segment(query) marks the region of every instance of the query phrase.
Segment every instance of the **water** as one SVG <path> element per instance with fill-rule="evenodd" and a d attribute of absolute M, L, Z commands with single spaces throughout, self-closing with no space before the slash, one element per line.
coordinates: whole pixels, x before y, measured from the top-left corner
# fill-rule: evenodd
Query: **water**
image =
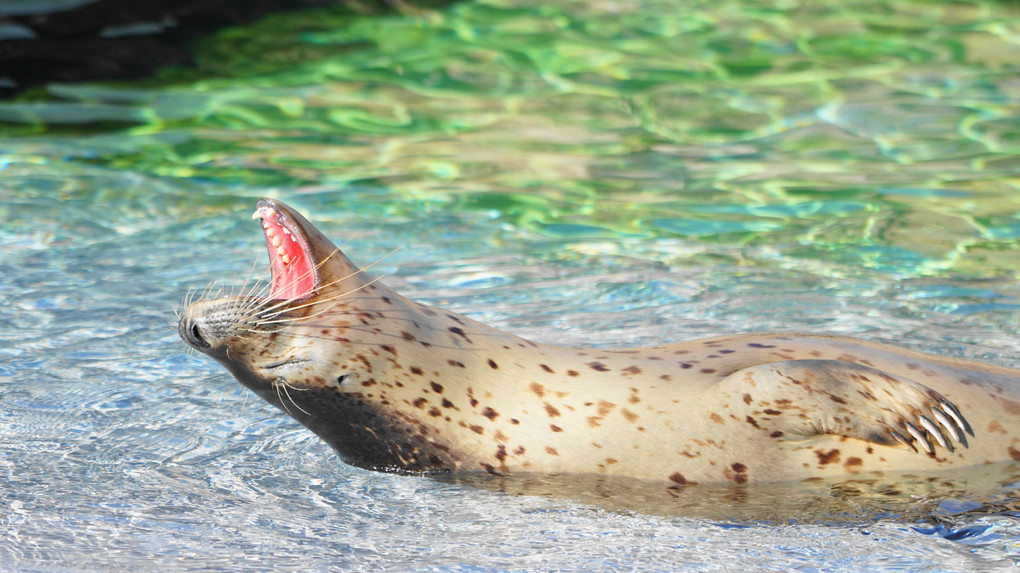
<path fill-rule="evenodd" d="M 1015 486 L 989 486 L 980 492 L 912 491 L 883 502 L 829 492 L 760 492 L 738 503 L 706 487 L 703 499 L 653 512 L 641 489 L 614 483 L 620 495 L 596 496 L 604 485 L 443 481 L 372 473 L 345 466 L 309 432 L 248 394 L 214 363 L 187 351 L 168 322 L 189 288 L 243 280 L 263 247 L 259 228 L 247 219 L 258 196 L 276 196 L 305 211 L 359 263 L 371 264 L 400 292 L 542 341 L 582 345 L 640 345 L 752 330 L 807 329 L 890 341 L 915 348 L 1018 367 L 1020 195 L 1017 191 L 1020 13 L 1007 2 L 937 5 L 925 2 L 505 2 L 484 0 L 416 14 L 352 19 L 327 10 L 284 15 L 214 36 L 197 47 L 197 70 L 164 70 L 153 80 L 120 85 L 53 86 L 0 105 L 0 524 L 0 566 L 6 571 L 146 569 L 317 570 L 728 570 L 735 566 L 780 570 L 981 570 L 1016 564 L 1020 545 Z M 784 515 L 763 515 L 764 507 L 796 508 Z"/>

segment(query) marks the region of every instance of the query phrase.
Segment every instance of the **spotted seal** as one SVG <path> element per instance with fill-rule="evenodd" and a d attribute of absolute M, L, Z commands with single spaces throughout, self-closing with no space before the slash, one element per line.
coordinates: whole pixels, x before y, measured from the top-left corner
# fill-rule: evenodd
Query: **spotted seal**
<path fill-rule="evenodd" d="M 222 363 L 243 385 L 298 420 L 335 448 L 346 463 L 365 468 L 396 472 L 587 473 L 659 480 L 676 484 L 781 481 L 889 471 L 939 470 L 1020 458 L 1020 370 L 915 352 L 869 341 L 813 334 L 745 334 L 633 349 L 578 349 L 536 343 L 456 314 L 401 297 L 353 263 L 300 214 L 277 200 L 261 199 L 252 218 L 261 222 L 270 255 L 271 289 L 266 297 L 244 296 L 194 301 L 181 315 L 178 333 L 188 344 Z"/>

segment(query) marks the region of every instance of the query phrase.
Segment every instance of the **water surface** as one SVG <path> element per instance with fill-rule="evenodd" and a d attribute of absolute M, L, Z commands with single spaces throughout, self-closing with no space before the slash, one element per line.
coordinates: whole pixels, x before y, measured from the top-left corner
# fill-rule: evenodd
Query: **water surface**
<path fill-rule="evenodd" d="M 283 15 L 216 35 L 196 47 L 199 66 L 131 84 L 55 85 L 0 105 L 0 477 L 0 564 L 15 572 L 152 568 L 455 570 L 727 570 L 737 561 L 752 569 L 971 571 L 1015 564 L 1020 547 L 1015 485 L 987 487 L 982 492 L 910 491 L 890 502 L 858 504 L 838 491 L 772 495 L 772 505 L 833 507 L 835 513 L 775 519 L 635 510 L 544 483 L 475 483 L 386 475 L 350 468 L 295 422 L 249 395 L 212 361 L 186 351 L 169 322 L 188 289 L 242 281 L 263 249 L 259 227 L 247 219 L 258 196 L 276 196 L 306 212 L 360 264 L 370 264 L 402 293 L 545 342 L 603 346 L 642 345 L 754 330 L 810 330 L 884 340 L 927 351 L 1020 367 L 1017 339 L 1020 133 L 1020 13 L 1006 2 L 937 5 L 927 2 L 508 2 L 481 0 L 434 11 L 354 19 L 325 10 Z"/>

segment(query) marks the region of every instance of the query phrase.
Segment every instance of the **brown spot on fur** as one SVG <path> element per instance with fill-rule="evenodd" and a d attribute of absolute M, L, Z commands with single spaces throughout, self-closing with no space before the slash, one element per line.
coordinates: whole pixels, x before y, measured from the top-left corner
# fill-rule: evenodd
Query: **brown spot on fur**
<path fill-rule="evenodd" d="M 523 455 L 526 451 L 526 449 L 522 446 L 518 446 L 513 452 L 514 455 Z"/>
<path fill-rule="evenodd" d="M 443 408 L 450 408 L 457 409 L 453 403 L 448 400 L 448 399 L 444 398 L 441 404 Z"/>
<path fill-rule="evenodd" d="M 442 413 L 438 408 L 432 407 L 434 408 L 430 408 L 429 412 L 428 412 L 430 416 L 435 417 L 439 417 L 443 414 Z"/>
<path fill-rule="evenodd" d="M 512 425 L 518 425 L 520 424 L 519 420 L 515 419 L 511 419 L 509 420 Z"/>
<path fill-rule="evenodd" d="M 733 470 L 733 475 L 731 476 L 728 471 L 723 472 L 725 476 L 738 484 L 742 484 L 747 483 L 748 479 L 747 473 L 747 467 L 743 464 L 738 462 L 733 464 L 729 467 Z"/>
<path fill-rule="evenodd" d="M 832 449 L 827 452 L 825 452 L 819 449 L 814 451 L 819 460 L 819 464 L 823 466 L 832 463 L 836 463 L 840 461 L 840 451 L 837 449 Z"/>
<path fill-rule="evenodd" d="M 447 362 L 449 365 L 461 368 L 465 368 L 465 365 L 459 361 L 451 359 L 448 359 Z"/>
<path fill-rule="evenodd" d="M 1001 403 L 1005 411 L 1010 414 L 1014 416 L 1020 415 L 1020 403 L 1006 398 L 1001 396 L 999 396 L 997 400 Z"/>
<path fill-rule="evenodd" d="M 427 399 L 421 397 L 416 399 L 413 403 L 413 405 L 417 408 L 422 409 L 427 402 L 428 402 Z"/>
<path fill-rule="evenodd" d="M 550 425 L 549 427 L 551 431 L 558 433 L 563 431 L 564 430 L 560 427 L 555 425 Z"/>
<path fill-rule="evenodd" d="M 482 411 L 482 415 L 489 419 L 493 421 L 500 415 L 490 407 L 487 407 Z"/>
<path fill-rule="evenodd" d="M 758 343 L 748 343 L 747 346 L 753 348 L 760 348 L 764 349 L 771 348 L 776 348 L 776 346 L 774 345 L 769 345 Z"/>
<path fill-rule="evenodd" d="M 854 473 L 860 470 L 860 466 L 862 466 L 863 462 L 860 458 L 856 457 L 850 457 L 844 462 L 843 466 L 849 472 Z"/>
<path fill-rule="evenodd" d="M 772 416 L 778 415 L 782 415 L 782 412 L 777 410 L 771 409 L 766 409 L 762 412 L 768 415 L 774 415 Z"/>
<path fill-rule="evenodd" d="M 605 372 L 611 370 L 602 363 L 597 361 L 586 364 L 592 369 L 601 372 Z"/>
<path fill-rule="evenodd" d="M 1007 432 L 1003 426 L 997 421 L 993 420 L 988 424 L 987 431 L 989 433 L 1003 434 L 1007 434 Z"/>
<path fill-rule="evenodd" d="M 1016 461 L 1020 461 L 1020 450 L 1015 449 L 1012 445 L 1008 447 L 1008 451 L 1012 460 Z"/>
<path fill-rule="evenodd" d="M 554 373 L 554 370 L 549 367 L 549 366 L 545 364 L 541 364 L 539 365 L 545 372 L 550 373 Z"/>
<path fill-rule="evenodd" d="M 579 375 L 580 374 L 576 371 L 572 370 L 567 370 L 567 375 L 571 377 L 575 377 Z"/>
<path fill-rule="evenodd" d="M 443 386 L 431 380 L 430 385 L 432 389 L 432 390 L 436 392 L 441 394 L 443 392 L 444 388 Z"/>
<path fill-rule="evenodd" d="M 718 424 L 724 424 L 725 422 L 723 418 L 719 415 L 718 414 L 714 412 L 710 414 L 710 419 L 714 422 Z"/>
<path fill-rule="evenodd" d="M 393 346 L 387 345 L 381 345 L 380 347 L 381 349 L 394 355 L 394 356 L 398 355 L 396 350 Z"/>
<path fill-rule="evenodd" d="M 743 402 L 748 405 L 750 405 L 752 401 L 752 398 L 750 394 L 744 394 L 743 397 Z"/>
<path fill-rule="evenodd" d="M 749 416 L 747 416 L 745 420 L 746 422 L 756 428 L 760 428 L 756 421 L 753 417 Z"/>
<path fill-rule="evenodd" d="M 416 340 L 416 336 L 415 338 L 411 333 L 405 331 L 401 331 L 402 338 L 406 341 L 412 341 Z"/>
<path fill-rule="evenodd" d="M 785 432 L 779 431 L 775 431 L 770 434 L 770 437 L 774 438 L 778 438 L 783 436 Z"/>
<path fill-rule="evenodd" d="M 498 430 L 493 435 L 494 439 L 500 442 L 504 442 L 508 441 L 509 438 L 499 430 Z"/>
<path fill-rule="evenodd" d="M 679 485 L 697 485 L 697 482 L 688 480 L 681 474 L 678 472 L 670 475 L 668 479 L 673 482 Z"/>
<path fill-rule="evenodd" d="M 621 409 L 621 413 L 628 421 L 632 423 L 638 419 L 638 415 L 624 408 L 625 409 Z"/>
<path fill-rule="evenodd" d="M 551 455 L 555 455 L 557 456 L 559 455 L 556 449 L 548 446 L 546 446 L 545 449 L 546 452 Z"/>
<path fill-rule="evenodd" d="M 624 372 L 632 375 L 636 375 L 641 373 L 642 372 L 641 368 L 635 365 L 623 369 L 622 372 Z"/>
<path fill-rule="evenodd" d="M 558 409 L 551 405 L 547 403 L 544 404 L 545 410 L 550 417 L 557 417 L 561 415 Z"/>
<path fill-rule="evenodd" d="M 417 366 L 413 366 L 409 369 L 412 374 L 419 375 L 419 376 L 424 374 L 423 370 Z"/>
<path fill-rule="evenodd" d="M 476 425 L 470 425 L 469 428 L 471 430 L 479 435 L 484 434 L 484 430 L 485 429 L 480 426 Z"/>
<path fill-rule="evenodd" d="M 497 363 L 493 360 L 488 358 L 487 363 L 492 369 L 498 369 L 499 367 Z"/>
<path fill-rule="evenodd" d="M 465 341 L 470 342 L 470 340 L 462 329 L 458 327 L 449 327 L 447 330 L 463 338 Z"/>
<path fill-rule="evenodd" d="M 540 397 L 543 397 L 545 393 L 544 387 L 536 382 L 533 382 L 529 387 L 531 391 Z"/>
<path fill-rule="evenodd" d="M 716 372 L 716 369 L 708 368 L 704 368 L 699 371 L 702 373 L 707 374 L 711 374 Z"/>
<path fill-rule="evenodd" d="M 831 400 L 837 403 L 842 404 L 846 404 L 847 402 L 843 398 L 830 394 L 829 396 Z"/>

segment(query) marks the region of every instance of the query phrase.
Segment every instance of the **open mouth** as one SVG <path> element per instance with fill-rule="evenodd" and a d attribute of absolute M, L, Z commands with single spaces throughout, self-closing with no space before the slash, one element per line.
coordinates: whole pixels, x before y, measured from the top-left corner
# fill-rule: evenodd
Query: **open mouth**
<path fill-rule="evenodd" d="M 271 279 L 270 298 L 288 300 L 304 299 L 314 293 L 317 282 L 316 269 L 308 250 L 307 241 L 300 231 L 288 222 L 285 216 L 271 206 L 260 201 L 259 205 L 252 218 L 261 220 L 270 259 Z"/>

